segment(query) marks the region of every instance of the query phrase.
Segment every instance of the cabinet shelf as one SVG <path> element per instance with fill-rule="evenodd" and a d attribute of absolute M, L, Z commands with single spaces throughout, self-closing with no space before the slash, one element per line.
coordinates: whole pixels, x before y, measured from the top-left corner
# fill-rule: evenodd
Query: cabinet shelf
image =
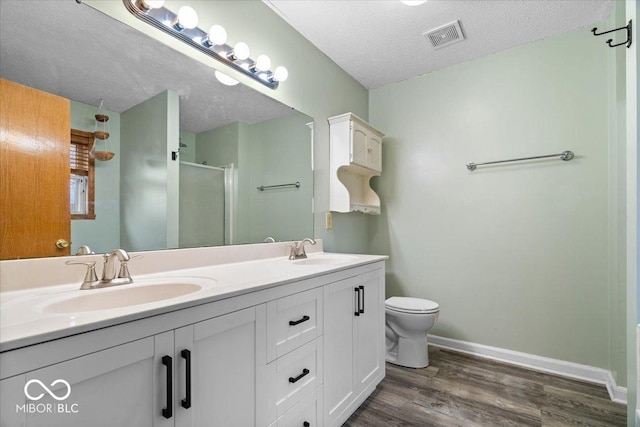
<path fill-rule="evenodd" d="M 352 113 L 348 113 L 329 118 L 330 132 L 330 210 L 337 212 L 360 212 L 370 214 L 380 214 L 380 200 L 377 194 L 370 188 L 370 179 L 374 176 L 380 176 L 382 169 L 382 139 L 384 134 Z"/>

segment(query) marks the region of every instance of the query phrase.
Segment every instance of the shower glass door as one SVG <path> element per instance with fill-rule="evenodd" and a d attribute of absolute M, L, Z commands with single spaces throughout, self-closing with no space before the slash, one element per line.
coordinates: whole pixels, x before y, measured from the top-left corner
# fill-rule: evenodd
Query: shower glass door
<path fill-rule="evenodd" d="M 179 196 L 179 248 L 192 247 L 225 245 L 225 232 L 227 211 L 226 206 L 226 196 L 229 192 L 225 177 L 225 168 L 221 168 L 180 161 Z"/>

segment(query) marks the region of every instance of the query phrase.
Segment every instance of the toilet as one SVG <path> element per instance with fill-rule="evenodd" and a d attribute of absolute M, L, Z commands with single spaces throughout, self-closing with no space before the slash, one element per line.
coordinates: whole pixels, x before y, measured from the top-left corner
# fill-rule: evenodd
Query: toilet
<path fill-rule="evenodd" d="M 386 327 L 386 360 L 391 363 L 412 368 L 422 368 L 429 365 L 427 346 L 427 333 L 435 324 L 439 316 L 439 304 L 425 299 L 406 297 L 391 297 L 385 301 Z"/>

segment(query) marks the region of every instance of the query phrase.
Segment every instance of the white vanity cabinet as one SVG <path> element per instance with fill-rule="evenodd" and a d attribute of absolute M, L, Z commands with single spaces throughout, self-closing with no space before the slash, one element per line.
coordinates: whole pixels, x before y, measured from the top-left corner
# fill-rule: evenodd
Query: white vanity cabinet
<path fill-rule="evenodd" d="M 79 357 L 29 372 L 12 379 L 11 389 L 6 391 L 3 383 L 2 401 L 9 404 L 2 410 L 2 427 L 7 426 L 47 427 L 137 425 L 143 426 L 162 425 L 154 423 L 155 385 L 159 379 L 156 373 L 156 357 L 154 336 Z M 18 396 L 24 399 L 22 403 L 15 402 Z"/>
<path fill-rule="evenodd" d="M 220 316 L 194 324 L 48 366 L 11 379 L 13 383 L 2 381 L 2 388 L 12 386 L 5 396 L 23 395 L 24 384 L 34 379 L 48 387 L 57 398 L 63 397 L 70 388 L 70 395 L 64 400 L 58 400 L 45 392 L 42 398 L 27 402 L 35 404 L 34 410 L 16 408 L 12 398 L 7 412 L 3 411 L 1 427 L 15 425 L 57 427 L 114 426 L 197 427 L 210 424 L 210 419 L 226 427 L 255 425 L 256 380 L 257 372 L 264 367 L 265 347 L 257 344 L 259 334 L 264 335 L 264 304 Z M 34 382 L 26 389 L 32 397 L 37 397 L 45 391 L 40 383 Z M 23 419 L 23 424 L 15 424 L 7 420 L 15 414 Z M 59 378 L 69 383 L 69 389 L 62 381 L 51 387 Z M 262 363 L 257 363 L 259 351 Z"/>
<path fill-rule="evenodd" d="M 338 212 L 349 212 L 356 211 L 365 213 L 380 214 L 380 201 L 378 195 L 370 188 L 370 179 L 374 176 L 380 176 L 382 169 L 382 139 L 385 135 L 352 113 L 345 113 L 328 119 L 330 127 L 330 210 Z"/>
<path fill-rule="evenodd" d="M 342 280 L 325 286 L 325 351 L 324 418 L 326 426 L 339 426 L 349 417 L 374 389 L 384 376 L 385 367 L 384 340 L 384 283 L 383 270 L 377 270 Z"/>
<path fill-rule="evenodd" d="M 257 372 L 264 368 L 264 345 L 256 345 L 264 335 L 264 305 L 261 305 L 204 321 L 175 331 L 175 396 L 173 400 L 176 427 L 196 427 L 208 425 L 218 425 L 228 427 L 244 427 L 256 424 L 256 384 Z M 162 413 L 156 410 L 156 414 Z"/>
<path fill-rule="evenodd" d="M 87 426 L 198 427 L 206 425 L 248 427 L 336 426 L 345 421 L 384 378 L 384 263 L 374 262 L 288 282 L 283 285 L 138 319 L 0 353 L 0 363 L 2 367 L 0 427 L 83 427 Z"/>

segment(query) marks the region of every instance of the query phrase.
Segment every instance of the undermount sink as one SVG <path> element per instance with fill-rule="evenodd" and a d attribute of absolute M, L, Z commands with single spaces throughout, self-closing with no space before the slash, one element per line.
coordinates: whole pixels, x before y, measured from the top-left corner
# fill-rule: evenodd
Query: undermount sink
<path fill-rule="evenodd" d="M 169 282 L 138 286 L 130 285 L 123 285 L 116 287 L 102 289 L 81 291 L 83 295 L 77 295 L 46 304 L 42 307 L 41 311 L 47 313 L 62 313 L 85 312 L 118 308 L 131 306 L 166 300 L 194 293 L 202 289 L 202 285 L 191 283 Z"/>
<path fill-rule="evenodd" d="M 356 257 L 344 255 L 344 256 L 333 255 L 329 256 L 319 255 L 321 256 L 314 257 L 298 260 L 293 261 L 293 264 L 300 265 L 332 265 L 350 262 L 356 259 Z"/>

